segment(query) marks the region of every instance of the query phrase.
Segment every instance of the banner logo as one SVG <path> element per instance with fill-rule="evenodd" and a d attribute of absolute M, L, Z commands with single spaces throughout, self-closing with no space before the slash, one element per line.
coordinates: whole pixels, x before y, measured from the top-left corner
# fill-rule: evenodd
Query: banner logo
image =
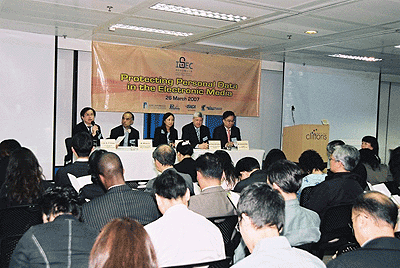
<path fill-rule="evenodd" d="M 186 61 L 185 57 L 180 57 L 178 62 L 177 60 L 176 63 L 176 68 L 183 69 L 193 69 L 193 63 L 191 62 L 186 62 Z"/>
<path fill-rule="evenodd" d="M 317 133 L 318 129 L 314 129 L 311 133 L 306 134 L 306 136 L 305 136 L 307 140 L 327 140 L 327 134 L 323 133 Z"/>

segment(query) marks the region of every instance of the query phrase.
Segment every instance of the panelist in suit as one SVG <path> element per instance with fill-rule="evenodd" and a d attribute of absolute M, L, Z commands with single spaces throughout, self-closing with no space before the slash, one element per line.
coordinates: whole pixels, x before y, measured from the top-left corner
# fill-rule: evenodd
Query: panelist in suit
<path fill-rule="evenodd" d="M 97 167 L 98 178 L 107 191 L 104 195 L 98 197 L 83 205 L 82 212 L 82 218 L 83 222 L 99 231 L 110 221 L 116 218 L 127 217 L 136 220 L 143 225 L 145 225 L 157 219 L 159 215 L 157 206 L 150 194 L 137 190 L 131 189 L 125 182 L 123 175 L 123 167 L 120 158 L 115 153 L 109 152 L 105 152 L 99 156 Z"/>
<path fill-rule="evenodd" d="M 122 118 L 121 125 L 118 126 L 112 129 L 110 135 L 110 139 L 116 139 L 121 136 L 124 136 L 124 139 L 120 142 L 119 146 L 138 146 L 139 135 L 139 131 L 132 127 L 131 126 L 134 122 L 134 114 L 129 111 L 128 111 L 123 114 Z"/>
<path fill-rule="evenodd" d="M 101 129 L 99 125 L 95 124 L 94 120 L 96 115 L 96 111 L 92 108 L 90 107 L 86 107 L 81 110 L 80 114 L 82 121 L 74 127 L 72 132 L 72 136 L 80 132 L 86 132 L 90 134 L 93 138 L 93 145 L 96 146 L 100 146 L 100 139 L 102 139 Z"/>
<path fill-rule="evenodd" d="M 200 112 L 196 112 L 193 116 L 193 122 L 186 125 L 182 128 L 182 140 L 189 140 L 190 144 L 195 148 L 204 149 L 208 149 L 208 142 L 210 139 L 210 133 L 209 128 L 203 125 L 203 114 Z"/>
<path fill-rule="evenodd" d="M 364 268 L 387 267 L 392 268 L 399 267 L 400 259 L 400 240 L 394 236 L 394 232 L 398 219 L 398 208 L 394 202 L 388 197 L 381 193 L 377 192 L 367 192 L 359 196 L 356 200 L 353 206 L 351 219 L 355 237 L 361 248 L 341 255 L 327 264 L 328 268 L 360 267 Z"/>
<path fill-rule="evenodd" d="M 220 140 L 221 142 L 221 146 L 225 148 L 230 148 L 234 146 L 234 140 L 239 141 L 241 140 L 240 130 L 238 127 L 234 126 L 235 120 L 235 115 L 233 111 L 225 111 L 223 114 L 223 124 L 215 128 L 213 134 L 213 139 L 216 140 Z"/>
<path fill-rule="evenodd" d="M 162 125 L 156 128 L 154 133 L 153 146 L 154 147 L 156 147 L 161 144 L 167 144 L 172 146 L 175 147 L 175 142 L 178 138 L 178 133 L 177 131 L 174 127 L 174 116 L 172 113 L 168 112 L 169 113 L 164 114 L 162 121 Z"/>

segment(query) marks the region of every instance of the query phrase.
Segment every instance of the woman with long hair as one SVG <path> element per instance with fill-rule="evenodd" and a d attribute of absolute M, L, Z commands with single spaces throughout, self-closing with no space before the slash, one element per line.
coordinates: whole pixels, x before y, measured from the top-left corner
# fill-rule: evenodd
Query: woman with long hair
<path fill-rule="evenodd" d="M 162 121 L 162 125 L 156 128 L 154 133 L 153 146 L 154 147 L 156 147 L 161 144 L 167 144 L 173 146 L 171 147 L 175 147 L 175 139 L 176 141 L 178 139 L 178 135 L 177 131 L 174 127 L 174 122 L 175 118 L 173 114 L 169 112 L 165 114 L 164 115 Z"/>
<path fill-rule="evenodd" d="M 393 178 L 391 174 L 387 165 L 381 164 L 379 157 L 375 154 L 373 150 L 369 149 L 361 149 L 359 150 L 360 154 L 360 163 L 364 165 L 367 173 L 367 182 L 371 183 L 373 185 L 393 180 Z"/>
<path fill-rule="evenodd" d="M 127 267 L 132 268 L 154 268 L 158 267 L 155 250 L 149 236 L 143 226 L 136 221 L 128 218 L 121 219 L 117 218 L 110 222 L 102 229 L 95 242 L 91 251 L 89 261 L 89 268 L 115 268 L 113 267 L 123 268 Z"/>
<path fill-rule="evenodd" d="M 238 177 L 236 175 L 235 171 L 235 167 L 232 160 L 230 154 L 223 150 L 218 150 L 213 153 L 220 159 L 223 167 L 223 176 L 221 182 L 221 187 L 229 191 L 233 189 L 239 181 Z"/>

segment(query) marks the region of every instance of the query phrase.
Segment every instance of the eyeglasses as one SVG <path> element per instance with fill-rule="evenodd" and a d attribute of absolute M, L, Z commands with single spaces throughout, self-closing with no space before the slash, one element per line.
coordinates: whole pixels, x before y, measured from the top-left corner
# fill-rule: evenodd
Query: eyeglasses
<path fill-rule="evenodd" d="M 352 232 L 354 236 L 354 230 L 353 223 L 355 219 L 361 215 L 362 214 L 360 214 L 356 215 L 356 216 L 351 218 L 351 222 L 349 223 L 348 224 L 349 228 L 353 231 Z"/>

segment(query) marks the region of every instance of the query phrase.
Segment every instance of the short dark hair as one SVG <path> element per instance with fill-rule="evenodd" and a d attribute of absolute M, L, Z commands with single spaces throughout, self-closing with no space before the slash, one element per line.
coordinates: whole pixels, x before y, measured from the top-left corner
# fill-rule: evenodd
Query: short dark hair
<path fill-rule="evenodd" d="M 260 165 L 257 159 L 253 157 L 243 157 L 245 158 L 241 158 L 236 164 L 235 169 L 236 176 L 238 177 L 240 176 L 240 172 L 245 171 L 249 172 L 255 169 L 260 169 Z"/>
<path fill-rule="evenodd" d="M 158 176 L 154 181 L 153 188 L 156 194 L 162 197 L 169 199 L 176 199 L 180 197 L 184 197 L 186 193 L 187 189 L 186 183 L 181 175 L 172 170 L 168 169 Z"/>
<path fill-rule="evenodd" d="M 105 152 L 99 156 L 97 167 L 99 173 L 97 174 L 105 176 L 107 178 L 109 178 L 120 175 L 123 175 L 123 166 L 121 161 L 118 155 L 112 152 Z"/>
<path fill-rule="evenodd" d="M 176 158 L 176 153 L 174 149 L 170 146 L 166 144 L 162 144 L 158 146 L 157 147 L 154 151 L 153 150 L 152 157 L 158 161 L 163 165 L 174 165 Z"/>
<path fill-rule="evenodd" d="M 281 194 L 275 190 L 273 190 L 267 183 L 259 182 L 258 183 L 254 183 L 244 188 L 241 193 L 238 203 L 238 208 L 237 208 L 239 217 L 241 217 L 242 213 L 246 214 L 253 222 L 256 228 L 261 228 L 265 226 L 276 226 L 279 231 L 283 226 L 285 218 L 285 202 Z"/>
<path fill-rule="evenodd" d="M 353 210 L 358 211 L 364 211 L 372 216 L 377 219 L 383 220 L 390 224 L 394 229 L 397 223 L 398 217 L 398 208 L 396 204 L 389 198 L 383 194 L 375 191 L 364 193 L 357 197 L 353 206 Z"/>
<path fill-rule="evenodd" d="M 314 150 L 307 150 L 303 152 L 299 158 L 299 166 L 305 173 L 310 174 L 311 174 L 314 169 L 322 171 L 326 168 L 326 166 L 322 158 L 319 153 Z"/>
<path fill-rule="evenodd" d="M 95 118 L 96 114 L 96 112 L 93 108 L 89 107 L 85 107 L 81 110 L 80 115 L 82 117 L 84 117 L 85 113 L 90 110 L 92 110 Z"/>
<path fill-rule="evenodd" d="M 267 170 L 270 165 L 275 162 L 282 159 L 287 159 L 283 151 L 280 150 L 275 148 L 270 150 L 263 161 L 262 165 L 262 169 L 265 170 Z"/>
<path fill-rule="evenodd" d="M 15 149 L 21 148 L 21 146 L 19 142 L 13 139 L 5 139 L 7 140 L 3 140 L 0 144 L 0 159 L 5 156 L 9 156 Z"/>
<path fill-rule="evenodd" d="M 176 147 L 176 151 L 182 154 L 183 155 L 190 155 L 190 157 L 193 153 L 193 148 L 189 143 L 182 141 L 183 142 L 179 142 Z"/>
<path fill-rule="evenodd" d="M 79 157 L 85 157 L 89 156 L 91 151 L 93 147 L 93 139 L 89 133 L 85 132 L 79 132 L 72 137 L 72 146 Z"/>
<path fill-rule="evenodd" d="M 46 189 L 46 190 L 43 194 L 39 200 L 39 204 L 42 208 L 42 212 L 49 217 L 51 213 L 54 215 L 58 213 L 70 213 L 77 218 L 79 218 L 81 213 L 81 207 L 82 203 L 78 198 L 78 194 L 72 186 L 68 186 L 62 187 L 58 186 L 54 186 Z"/>
<path fill-rule="evenodd" d="M 341 140 L 334 140 L 330 141 L 327 145 L 326 150 L 327 150 L 327 154 L 328 156 L 332 155 L 334 151 L 336 146 L 343 145 L 345 145 L 345 142 Z"/>
<path fill-rule="evenodd" d="M 236 117 L 234 112 L 232 111 L 226 111 L 224 112 L 222 117 L 224 118 L 222 119 L 225 119 L 230 116 L 233 116 L 235 118 Z"/>
<path fill-rule="evenodd" d="M 280 160 L 270 165 L 267 171 L 267 178 L 271 185 L 274 183 L 282 189 L 286 193 L 296 193 L 299 189 L 301 185 L 302 179 L 302 174 L 301 170 L 294 162 L 287 160 Z"/>
<path fill-rule="evenodd" d="M 107 151 L 103 149 L 99 149 L 92 152 L 89 157 L 89 172 L 91 175 L 91 179 L 94 184 L 102 185 L 100 182 L 98 166 L 98 163 L 101 155 L 107 152 Z"/>
<path fill-rule="evenodd" d="M 212 178 L 221 180 L 223 174 L 223 170 L 222 163 L 218 156 L 215 155 L 211 153 L 206 153 L 204 154 L 199 156 L 196 160 L 196 170 L 200 172 L 204 177 L 208 178 Z"/>

